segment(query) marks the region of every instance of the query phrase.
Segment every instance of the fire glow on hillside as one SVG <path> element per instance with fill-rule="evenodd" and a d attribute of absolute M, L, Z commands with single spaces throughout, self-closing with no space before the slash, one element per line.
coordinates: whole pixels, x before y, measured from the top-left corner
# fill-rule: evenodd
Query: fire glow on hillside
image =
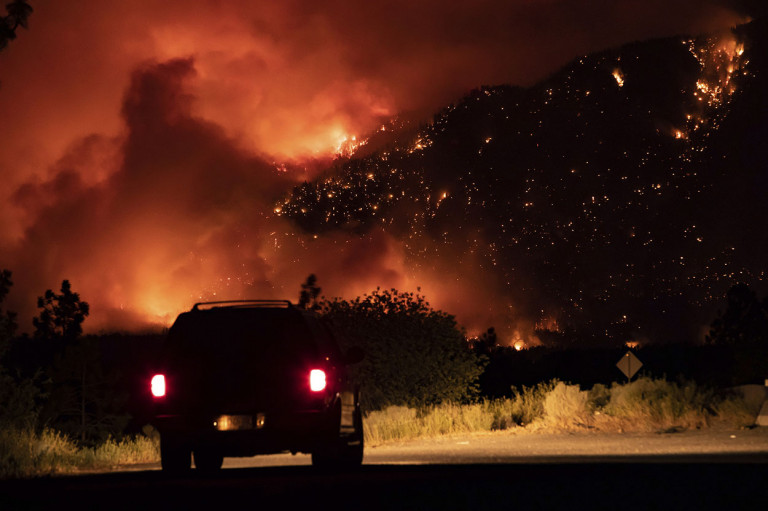
<path fill-rule="evenodd" d="M 474 219 L 471 228 L 459 214 L 449 226 L 442 219 L 457 212 L 457 203 L 478 212 L 494 201 L 481 192 L 479 171 L 469 168 L 461 181 L 435 181 L 397 166 L 398 161 L 434 158 L 436 141 L 454 104 L 425 127 L 421 123 L 480 84 L 533 84 L 575 57 L 633 40 L 725 29 L 744 19 L 714 2 L 678 1 L 671 13 L 662 1 L 627 6 L 621 13 L 582 1 L 575 21 L 572 2 L 528 2 L 523 6 L 490 0 L 481 5 L 448 7 L 437 1 L 360 4 L 354 13 L 341 1 L 322 9 L 311 2 L 294 1 L 265 6 L 239 0 L 224 6 L 209 2 L 121 2 L 109 0 L 90 4 L 39 3 L 28 28 L 1 55 L 0 112 L 14 122 L 1 126 L 0 263 L 15 273 L 9 308 L 19 312 L 22 329 L 28 329 L 37 297 L 66 278 L 93 308 L 85 329 L 136 329 L 148 324 L 165 324 L 194 301 L 217 298 L 296 298 L 300 281 L 314 272 L 327 295 L 356 296 L 380 286 L 411 290 L 421 287 L 432 304 L 457 315 L 462 323 L 474 331 L 526 314 L 530 325 L 558 314 L 525 308 L 531 285 L 519 286 L 507 256 L 508 245 L 529 246 L 531 237 L 551 244 L 555 231 L 518 230 L 516 215 Z M 722 39 L 705 48 L 687 42 L 703 68 L 697 92 L 711 112 L 691 110 L 688 125 L 676 128 L 689 134 L 716 117 L 734 90 L 732 76 L 744 72 L 743 47 Z M 567 82 L 531 104 L 531 117 L 563 106 L 589 108 L 598 91 L 570 90 Z M 492 158 L 503 141 L 490 132 L 468 126 L 456 144 L 472 140 L 472 157 Z M 533 197 L 544 178 L 532 174 L 524 185 L 520 208 L 531 215 L 549 206 L 545 197 Z M 630 88 L 629 63 L 612 62 L 604 75 L 621 92 Z M 579 206 L 581 216 L 619 202 L 606 193 L 594 193 Z M 374 163 L 360 160 L 360 172 L 345 172 L 351 155 L 374 154 Z M 526 132 L 542 151 L 542 118 Z M 592 172 L 586 160 L 568 163 L 577 177 Z M 556 236 L 572 237 L 575 224 L 562 223 Z M 320 222 L 310 230 L 296 225 L 310 216 Z M 475 227 L 483 221 L 493 226 L 494 238 Z M 394 208 L 408 220 L 401 224 L 392 213 Z M 662 18 L 652 9 L 661 5 L 668 14 Z M 642 194 L 664 193 L 643 187 Z M 318 185 L 300 190 L 302 181 Z M 493 118 L 513 115 L 510 108 Z"/>
<path fill-rule="evenodd" d="M 638 335 L 642 320 L 627 312 L 645 300 L 687 294 L 696 308 L 712 303 L 727 283 L 750 275 L 741 268 L 736 273 L 730 260 L 734 247 L 716 248 L 718 238 L 700 225 L 701 211 L 695 205 L 681 226 L 660 228 L 648 223 L 649 213 L 662 206 L 684 211 L 675 205 L 713 189 L 713 183 L 698 177 L 709 151 L 711 138 L 717 133 L 738 88 L 735 73 L 747 78 L 743 44 L 733 34 L 687 39 L 684 48 L 664 64 L 677 64 L 676 75 L 653 85 L 678 98 L 665 110 L 657 95 L 645 93 L 655 77 L 658 55 L 628 48 L 626 55 L 584 56 L 547 83 L 526 91 L 488 87 L 475 92 L 458 104 L 444 109 L 432 123 L 412 134 L 408 132 L 380 152 L 339 164 L 338 172 L 297 187 L 278 203 L 276 211 L 318 236 L 377 225 L 391 232 L 401 232 L 409 262 L 418 275 L 462 276 L 501 300 L 497 303 L 478 302 L 476 317 L 490 317 L 509 342 L 523 336 L 528 343 L 538 343 L 537 330 L 560 336 L 561 330 L 538 326 L 552 323 L 577 324 L 597 306 L 589 300 L 603 302 L 600 315 L 609 323 L 605 335 Z M 591 275 L 582 274 L 599 246 L 621 251 L 622 256 L 606 262 Z M 537 274 L 538 279 L 524 280 L 543 264 L 552 276 L 559 303 L 536 288 L 547 275 Z M 613 133 L 617 162 L 601 139 L 588 143 L 583 157 L 573 142 L 608 136 Z M 600 82 L 599 75 L 608 68 L 621 94 Z M 696 245 L 705 244 L 716 250 L 706 262 L 692 262 L 703 257 Z M 665 249 L 679 240 L 696 244 L 675 249 L 677 255 L 670 258 Z M 606 278 L 593 289 L 585 291 L 580 282 Z M 515 316 L 529 319 L 505 330 L 508 318 Z M 625 125 L 627 136 L 616 136 L 617 123 Z M 608 310 L 613 301 L 636 304 Z M 504 295 L 504 285 L 524 291 Z M 650 254 L 633 263 L 638 250 Z M 458 299 L 477 304 L 472 294 Z M 654 138 L 671 134 L 673 142 Z M 665 116 L 672 127 L 661 130 Z M 577 278 L 562 275 L 568 267 Z M 599 126 L 609 114 L 613 116 L 607 125 Z M 555 137 L 561 137 L 558 148 L 551 144 Z M 708 99 L 700 99 L 704 87 L 708 92 Z M 648 122 L 645 133 L 636 126 Z M 472 129 L 464 129 L 462 122 L 472 123 Z M 763 279 L 761 269 L 753 278 Z M 630 151 L 643 151 L 631 158 Z"/>

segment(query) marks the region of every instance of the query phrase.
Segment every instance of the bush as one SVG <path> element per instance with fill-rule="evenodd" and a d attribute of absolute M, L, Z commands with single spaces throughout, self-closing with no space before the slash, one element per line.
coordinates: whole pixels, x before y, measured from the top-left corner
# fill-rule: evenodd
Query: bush
<path fill-rule="evenodd" d="M 591 411 L 595 411 L 604 408 L 610 400 L 610 389 L 602 384 L 595 384 L 588 392 L 588 401 Z"/>
<path fill-rule="evenodd" d="M 714 392 L 700 388 L 694 382 L 685 382 L 681 384 L 643 377 L 624 385 L 614 384 L 611 388 L 610 400 L 602 409 L 607 416 L 618 420 L 619 429 L 653 430 L 701 428 L 707 425 L 713 411 L 712 407 L 716 401 Z"/>
<path fill-rule="evenodd" d="M 495 400 L 484 402 L 484 410 L 491 418 L 490 430 L 503 430 L 515 427 L 518 425 L 513 419 L 513 402 L 508 399 L 497 399 Z"/>
<path fill-rule="evenodd" d="M 727 391 L 717 403 L 714 407 L 717 419 L 728 424 L 733 424 L 742 427 L 748 427 L 754 425 L 756 417 L 759 413 L 765 398 L 764 390 L 761 386 L 754 385 L 746 387 L 752 387 L 749 391 L 745 392 L 745 387 L 738 388 Z"/>
<path fill-rule="evenodd" d="M 367 411 L 383 409 L 388 406 L 406 405 L 417 408 L 445 402 L 460 402 L 476 394 L 476 382 L 483 369 L 484 359 L 472 353 L 453 316 L 431 308 L 423 297 L 412 293 L 401 293 L 396 290 L 384 291 L 378 289 L 372 293 L 351 301 L 336 299 L 322 303 L 322 312 L 339 334 L 343 347 L 359 346 L 365 353 L 365 360 L 351 368 L 352 377 L 362 386 L 362 406 Z"/>
<path fill-rule="evenodd" d="M 589 405 L 588 392 L 580 390 L 578 386 L 558 382 L 546 395 L 543 403 L 544 419 L 549 425 L 560 428 L 569 429 L 573 427 L 582 427 L 588 425 L 591 421 L 592 412 Z"/>
<path fill-rule="evenodd" d="M 551 382 L 541 383 L 533 387 L 527 387 L 523 386 L 521 390 L 513 389 L 513 393 L 511 407 L 512 408 L 510 417 L 513 423 L 519 425 L 528 425 L 543 417 L 544 413 L 544 402 L 548 393 L 559 383 L 556 379 Z"/>

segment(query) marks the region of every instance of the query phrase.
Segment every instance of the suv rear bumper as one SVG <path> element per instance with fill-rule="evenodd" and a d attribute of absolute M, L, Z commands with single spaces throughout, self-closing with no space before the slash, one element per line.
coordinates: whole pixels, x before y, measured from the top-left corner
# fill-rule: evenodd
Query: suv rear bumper
<path fill-rule="evenodd" d="M 305 411 L 284 413 L 263 414 L 263 425 L 258 428 L 255 413 L 252 428 L 220 431 L 215 424 L 217 416 L 192 417 L 183 415 L 157 415 L 154 422 L 161 435 L 161 442 L 163 436 L 173 436 L 176 441 L 189 445 L 192 449 L 209 448 L 229 457 L 276 453 L 288 451 L 311 453 L 316 446 L 334 435 L 338 435 L 338 417 L 333 417 L 332 409 L 327 411 Z"/>

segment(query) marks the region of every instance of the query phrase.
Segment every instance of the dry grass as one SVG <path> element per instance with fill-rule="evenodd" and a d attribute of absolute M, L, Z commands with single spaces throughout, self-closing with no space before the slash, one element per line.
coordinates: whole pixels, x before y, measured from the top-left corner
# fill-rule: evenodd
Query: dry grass
<path fill-rule="evenodd" d="M 460 405 L 448 403 L 419 410 L 400 406 L 393 406 L 381 411 L 376 411 L 369 413 L 364 422 L 365 441 L 369 445 L 376 445 L 390 441 L 426 437 L 431 437 L 456 433 L 463 433 L 475 431 L 490 430 L 492 425 L 493 415 L 488 413 L 484 404 L 476 404 Z"/>
<path fill-rule="evenodd" d="M 158 441 L 152 438 L 140 435 L 135 437 L 122 439 L 118 441 L 111 439 L 93 449 L 83 449 L 87 465 L 92 464 L 95 466 L 105 466 L 126 465 L 157 462 L 160 460 L 159 445 Z"/>
<path fill-rule="evenodd" d="M 392 407 L 368 414 L 365 423 L 365 437 L 370 446 L 396 440 L 403 440 L 449 434 L 517 428 L 533 431 L 587 430 L 609 432 L 647 432 L 676 431 L 705 428 L 716 424 L 732 428 L 739 428 L 753 424 L 760 404 L 733 392 L 719 393 L 698 386 L 692 382 L 677 383 L 647 378 L 640 378 L 628 384 L 598 385 L 587 391 L 577 386 L 555 381 L 519 390 L 512 398 L 465 405 L 445 404 L 418 410 L 402 407 Z"/>
<path fill-rule="evenodd" d="M 73 443 L 59 433 L 48 429 L 44 430 L 39 434 L 30 429 L 21 430 L 5 428 L 0 431 L 0 477 L 25 477 L 35 475 L 44 475 L 72 470 L 76 467 L 77 449 Z"/>
<path fill-rule="evenodd" d="M 105 468 L 118 465 L 159 461 L 159 444 L 156 438 L 140 435 L 133 438 L 126 438 L 119 441 L 111 439 L 94 448 L 79 448 L 75 442 L 58 432 L 47 428 L 38 433 L 32 429 L 4 428 L 0 431 L 0 478 L 13 478 L 37 476 L 91 469 Z"/>
<path fill-rule="evenodd" d="M 745 390 L 759 390 L 762 392 L 744 392 L 741 390 L 733 390 L 728 392 L 724 398 L 716 404 L 715 409 L 717 420 L 724 423 L 745 427 L 753 425 L 765 399 L 765 390 L 756 385 L 751 389 Z"/>
<path fill-rule="evenodd" d="M 609 401 L 605 406 L 596 410 L 594 416 L 594 425 L 598 430 L 617 431 L 655 431 L 697 429 L 708 426 L 714 415 L 712 411 L 717 398 L 712 391 L 700 389 L 693 381 L 681 384 L 647 378 L 642 378 L 624 385 L 615 385 L 611 387 Z"/>
<path fill-rule="evenodd" d="M 394 441 L 453 434 L 517 428 L 527 431 L 587 430 L 613 432 L 675 431 L 708 427 L 714 425 L 736 428 L 752 425 L 762 402 L 753 396 L 734 391 L 719 394 L 690 382 L 676 383 L 646 378 L 641 378 L 628 384 L 598 385 L 589 390 L 582 390 L 577 386 L 555 381 L 519 390 L 512 398 L 468 404 L 447 403 L 418 410 L 401 406 L 369 413 L 364 421 L 366 443 L 371 446 Z M 76 443 L 56 431 L 45 429 L 39 433 L 30 428 L 0 427 L 0 478 L 26 477 L 128 464 L 159 462 L 159 437 L 149 429 L 143 435 L 118 441 L 111 439 L 96 448 L 79 448 Z"/>
<path fill-rule="evenodd" d="M 558 382 L 544 397 L 542 420 L 550 427 L 566 429 L 579 428 L 591 425 L 593 413 L 590 409 L 589 396 L 588 392 L 582 391 L 576 386 Z"/>

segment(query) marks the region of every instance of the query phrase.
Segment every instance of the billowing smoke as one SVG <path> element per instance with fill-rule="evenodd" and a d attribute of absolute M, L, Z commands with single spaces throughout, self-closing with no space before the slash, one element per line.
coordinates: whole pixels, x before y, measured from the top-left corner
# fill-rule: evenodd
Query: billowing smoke
<path fill-rule="evenodd" d="M 120 142 L 92 136 L 80 142 L 56 163 L 51 181 L 21 185 L 13 196 L 13 203 L 34 221 L 8 259 L 23 293 L 23 303 L 34 304 L 34 295 L 68 277 L 93 308 L 91 327 L 134 328 L 148 322 L 167 322 L 170 316 L 200 299 L 262 297 L 295 299 L 302 279 L 314 271 L 337 292 L 362 292 L 379 283 L 399 286 L 402 258 L 386 233 L 375 233 L 365 238 L 315 240 L 293 232 L 295 228 L 272 215 L 273 203 L 294 183 L 271 163 L 238 148 L 218 126 L 190 115 L 194 100 L 185 91 L 185 83 L 196 74 L 191 58 L 146 65 L 134 73 L 122 110 L 128 131 Z M 88 183 L 92 163 L 108 160 L 110 155 L 121 162 L 111 175 L 99 181 Z"/>
<path fill-rule="evenodd" d="M 273 214 L 274 202 L 294 184 L 311 175 L 346 137 L 369 131 L 391 115 L 404 112 L 424 117 L 480 84 L 534 82 L 578 54 L 642 38 L 723 28 L 736 22 L 736 16 L 713 1 L 613 1 L 533 0 L 525 2 L 485 1 L 454 5 L 432 0 L 417 2 L 225 2 L 60 2 L 40 0 L 25 31 L 0 56 L 0 266 L 15 272 L 8 307 L 19 312 L 23 329 L 28 329 L 37 297 L 66 278 L 93 308 L 87 329 L 137 329 L 149 323 L 167 323 L 175 313 L 199 299 L 255 297 L 296 298 L 300 283 L 310 272 L 318 275 L 326 295 L 355 296 L 379 286 L 414 290 L 420 285 L 429 299 L 476 329 L 502 315 L 483 294 L 493 291 L 493 275 L 472 271 L 471 285 L 408 269 L 401 245 L 384 230 L 363 237 L 341 234 L 314 239 Z"/>

